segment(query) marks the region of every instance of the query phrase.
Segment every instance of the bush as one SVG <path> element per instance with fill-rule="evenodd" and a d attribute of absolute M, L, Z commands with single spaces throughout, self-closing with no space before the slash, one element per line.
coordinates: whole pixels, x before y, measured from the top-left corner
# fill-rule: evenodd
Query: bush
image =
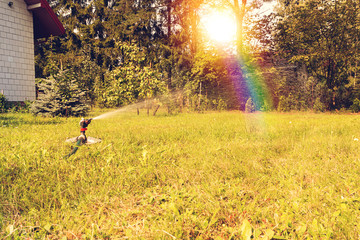
<path fill-rule="evenodd" d="M 6 110 L 7 103 L 7 99 L 5 97 L 1 92 L 0 94 L 0 112 L 5 112 Z"/>
<path fill-rule="evenodd" d="M 317 98 L 316 99 L 313 107 L 314 111 L 319 112 L 324 112 L 326 109 L 325 104 L 321 102 L 320 98 L 319 97 Z"/>
<path fill-rule="evenodd" d="M 220 97 L 216 100 L 217 99 L 213 100 L 213 102 L 214 108 L 219 111 L 222 111 L 227 109 L 227 107 L 228 107 L 226 102 Z"/>
<path fill-rule="evenodd" d="M 260 109 L 260 111 L 265 112 L 271 111 L 272 109 L 271 103 L 270 105 L 269 102 L 265 100 L 263 104 Z"/>
<path fill-rule="evenodd" d="M 254 112 L 255 112 L 256 108 L 256 107 L 252 99 L 253 98 L 249 98 L 246 103 L 245 106 L 245 112 L 251 112 L 249 113 Z"/>
<path fill-rule="evenodd" d="M 358 113 L 360 110 L 360 100 L 357 98 L 356 97 L 353 101 L 353 103 L 350 107 L 350 110 L 355 113 Z"/>
<path fill-rule="evenodd" d="M 293 101 L 292 96 L 290 93 L 288 97 L 282 96 L 280 96 L 278 106 L 278 111 L 282 112 L 286 112 L 290 111 L 294 109 L 294 105 Z"/>
<path fill-rule="evenodd" d="M 39 83 L 39 89 L 44 93 L 31 105 L 31 112 L 36 115 L 53 116 L 84 116 L 90 109 L 85 103 L 85 96 L 86 92 L 81 90 L 77 83 L 78 82 L 73 72 L 66 70 L 65 71 L 61 71 L 57 74 L 46 79 L 42 79 Z"/>
<path fill-rule="evenodd" d="M 6 109 L 8 112 L 17 113 L 28 113 L 31 107 L 31 102 L 29 101 L 26 101 L 22 102 L 8 102 L 6 108 Z"/>

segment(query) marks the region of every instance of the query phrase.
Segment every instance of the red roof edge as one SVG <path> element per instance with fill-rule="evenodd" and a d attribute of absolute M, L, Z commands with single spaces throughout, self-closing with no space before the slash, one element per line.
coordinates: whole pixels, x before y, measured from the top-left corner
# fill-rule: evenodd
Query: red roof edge
<path fill-rule="evenodd" d="M 37 39 L 42 38 L 46 38 L 52 36 L 57 36 L 62 35 L 66 32 L 62 24 L 59 20 L 56 15 L 51 8 L 46 0 L 24 0 L 28 7 L 28 10 L 32 12 L 33 16 L 34 24 L 34 38 Z"/>
<path fill-rule="evenodd" d="M 41 2 L 41 6 L 44 6 L 51 17 L 57 26 L 60 33 L 62 33 L 59 35 L 63 35 L 65 32 L 65 30 L 62 24 L 52 9 L 49 4 L 46 0 L 40 0 Z"/>

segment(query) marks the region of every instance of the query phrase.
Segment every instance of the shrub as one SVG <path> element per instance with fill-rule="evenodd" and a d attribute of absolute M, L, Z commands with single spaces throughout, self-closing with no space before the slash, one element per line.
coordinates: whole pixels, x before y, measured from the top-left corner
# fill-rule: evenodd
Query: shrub
<path fill-rule="evenodd" d="M 90 109 L 85 103 L 85 92 L 80 89 L 77 83 L 78 82 L 73 72 L 66 70 L 58 72 L 59 73 L 46 79 L 42 79 L 39 85 L 39 89 L 44 93 L 31 105 L 31 112 L 36 115 L 38 114 L 48 116 L 84 116 Z"/>
<path fill-rule="evenodd" d="M 320 98 L 319 97 L 317 98 L 316 99 L 313 107 L 314 111 L 319 112 L 324 112 L 326 109 L 325 104 L 321 102 Z"/>
<path fill-rule="evenodd" d="M 7 103 L 7 105 L 6 109 L 8 112 L 17 113 L 28 113 L 31 105 L 31 103 L 30 101 L 26 101 L 24 102 L 13 102 Z"/>
<path fill-rule="evenodd" d="M 350 107 L 350 110 L 355 113 L 359 112 L 360 110 L 360 100 L 357 98 L 356 97 L 353 101 L 353 103 Z"/>
<path fill-rule="evenodd" d="M 296 104 L 293 97 L 291 93 L 290 93 L 288 97 L 282 96 L 280 96 L 278 106 L 278 111 L 285 112 L 287 112 L 296 109 Z"/>
<path fill-rule="evenodd" d="M 278 104 L 277 110 L 281 112 L 285 111 L 289 111 L 287 104 L 286 98 L 284 96 L 280 96 Z"/>
<path fill-rule="evenodd" d="M 213 100 L 213 102 L 214 108 L 219 111 L 222 111 L 227 109 L 227 103 L 220 97 L 216 100 L 217 99 Z"/>
<path fill-rule="evenodd" d="M 7 99 L 5 97 L 1 92 L 0 94 L 0 112 L 5 112 L 6 110 L 7 103 Z"/>
<path fill-rule="evenodd" d="M 141 100 L 147 100 L 161 95 L 167 92 L 167 87 L 162 77 L 162 73 L 151 67 L 145 66 L 145 56 L 141 49 L 134 44 L 118 43 L 120 49 L 122 49 L 124 55 L 123 58 L 127 60 L 122 62 L 121 65 L 108 72 L 104 77 L 104 84 L 98 90 L 99 100 L 100 104 L 109 107 L 117 107 L 126 105 Z"/>
<path fill-rule="evenodd" d="M 255 112 L 256 108 L 256 107 L 252 99 L 253 98 L 249 98 L 246 103 L 245 106 L 245 112 L 251 112 L 249 113 L 254 112 Z"/>
<path fill-rule="evenodd" d="M 260 111 L 265 112 L 271 111 L 272 109 L 272 107 L 270 103 L 269 103 L 266 99 L 260 109 Z"/>

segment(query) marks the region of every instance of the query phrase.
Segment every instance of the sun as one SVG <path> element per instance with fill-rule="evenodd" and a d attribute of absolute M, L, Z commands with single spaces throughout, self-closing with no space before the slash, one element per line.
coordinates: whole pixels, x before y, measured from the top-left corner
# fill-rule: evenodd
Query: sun
<path fill-rule="evenodd" d="M 231 13 L 227 12 L 223 12 L 214 10 L 203 16 L 201 19 L 202 24 L 209 38 L 219 43 L 228 43 L 234 41 L 236 38 L 236 22 L 234 17 Z"/>

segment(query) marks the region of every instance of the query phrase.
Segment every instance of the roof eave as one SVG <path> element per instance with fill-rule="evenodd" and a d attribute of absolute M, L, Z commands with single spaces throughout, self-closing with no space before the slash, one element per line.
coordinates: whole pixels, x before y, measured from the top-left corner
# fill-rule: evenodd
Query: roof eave
<path fill-rule="evenodd" d="M 62 35 L 66 32 L 62 24 L 59 20 L 56 15 L 51 8 L 46 0 L 24 0 L 27 5 L 27 9 L 33 13 L 34 25 L 34 38 L 36 39 Z"/>

